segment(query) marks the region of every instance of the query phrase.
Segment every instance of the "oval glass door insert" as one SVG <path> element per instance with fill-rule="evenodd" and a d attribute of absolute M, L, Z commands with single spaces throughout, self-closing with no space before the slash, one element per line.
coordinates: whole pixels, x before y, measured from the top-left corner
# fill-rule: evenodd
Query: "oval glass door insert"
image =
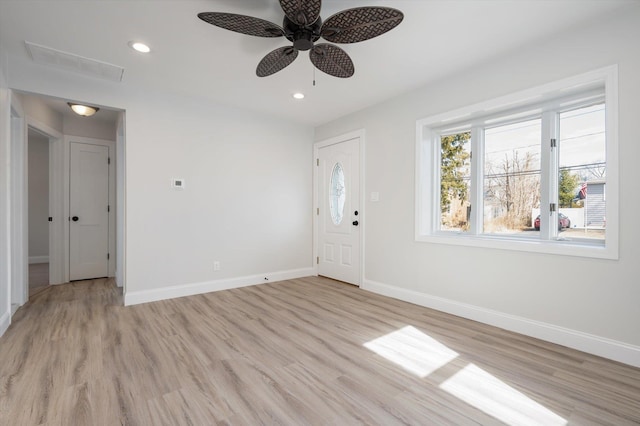
<path fill-rule="evenodd" d="M 336 163 L 331 174 L 330 187 L 330 199 L 329 201 L 331 217 L 334 224 L 339 225 L 343 219 L 346 191 L 344 173 L 342 165 L 340 163 Z"/>

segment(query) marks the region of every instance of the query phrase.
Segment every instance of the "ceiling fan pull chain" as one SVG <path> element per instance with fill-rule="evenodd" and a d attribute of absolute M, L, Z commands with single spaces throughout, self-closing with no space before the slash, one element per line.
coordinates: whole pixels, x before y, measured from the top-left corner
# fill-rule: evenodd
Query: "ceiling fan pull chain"
<path fill-rule="evenodd" d="M 312 66 L 313 72 L 313 85 L 314 87 L 316 86 L 315 73 L 315 69 L 316 71 L 315 65 L 313 68 Z"/>

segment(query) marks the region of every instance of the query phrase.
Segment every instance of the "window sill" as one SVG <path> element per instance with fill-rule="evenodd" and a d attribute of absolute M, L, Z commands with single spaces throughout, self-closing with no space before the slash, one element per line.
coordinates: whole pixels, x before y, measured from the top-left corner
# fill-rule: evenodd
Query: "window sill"
<path fill-rule="evenodd" d="M 417 235 L 415 239 L 419 242 L 463 246 L 538 253 L 558 255 L 617 260 L 618 256 L 617 247 L 612 247 L 603 241 L 596 243 L 592 240 L 576 239 L 561 239 L 549 241 L 511 236 L 481 235 L 472 235 L 450 232 L 442 232 L 437 234 L 423 235 Z"/>

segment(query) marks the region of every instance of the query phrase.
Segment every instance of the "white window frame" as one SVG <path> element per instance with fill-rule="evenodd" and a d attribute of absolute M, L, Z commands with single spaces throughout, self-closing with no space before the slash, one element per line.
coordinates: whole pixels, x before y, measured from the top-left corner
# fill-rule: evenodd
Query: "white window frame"
<path fill-rule="evenodd" d="M 606 259 L 618 259 L 619 208 L 618 105 L 618 71 L 617 64 L 607 67 L 466 107 L 418 120 L 416 126 L 415 240 L 421 242 L 501 249 Z M 607 196 L 606 204 L 607 218 L 604 245 L 598 245 L 580 240 L 552 239 L 549 227 L 544 227 L 549 235 L 541 234 L 541 239 L 507 237 L 478 233 L 482 226 L 482 215 L 472 213 L 469 232 L 439 231 L 440 209 L 440 192 L 439 135 L 475 129 L 471 124 L 491 121 L 498 116 L 503 123 L 512 113 L 516 120 L 524 120 L 528 116 L 545 114 L 542 107 L 550 103 L 557 103 L 565 98 L 603 88 L 606 113 L 606 144 Z M 472 209 L 480 209 L 482 205 L 481 190 L 477 188 L 483 172 L 477 163 L 483 156 L 482 150 L 483 144 L 479 142 L 484 132 L 476 130 L 471 136 L 472 168 L 470 198 Z M 541 149 L 541 187 L 558 188 L 549 179 L 558 178 L 549 173 L 548 167 L 557 156 L 557 150 Z M 543 140 L 556 134 L 553 125 L 542 127 Z M 552 194 L 544 190 L 541 195 L 541 206 L 548 205 Z M 549 224 L 554 222 L 555 215 L 550 218 Z M 555 120 L 546 120 L 557 124 Z"/>

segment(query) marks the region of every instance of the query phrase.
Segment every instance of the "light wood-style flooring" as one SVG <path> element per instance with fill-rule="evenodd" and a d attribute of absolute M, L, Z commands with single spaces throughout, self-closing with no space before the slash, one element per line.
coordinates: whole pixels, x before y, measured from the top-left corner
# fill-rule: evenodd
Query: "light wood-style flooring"
<path fill-rule="evenodd" d="M 39 293 L 15 314 L 12 324 L 0 341 L 0 425 L 308 425 L 492 425 L 496 424 L 531 425 L 640 425 L 640 369 L 382 296 L 324 278 L 312 277 L 133 306 L 124 308 L 121 293 L 112 280 L 104 279 L 52 286 Z"/>
<path fill-rule="evenodd" d="M 46 288 L 49 284 L 49 263 L 36 263 L 34 264 L 29 264 L 29 295 L 30 297 L 34 295 L 38 292 Z"/>

